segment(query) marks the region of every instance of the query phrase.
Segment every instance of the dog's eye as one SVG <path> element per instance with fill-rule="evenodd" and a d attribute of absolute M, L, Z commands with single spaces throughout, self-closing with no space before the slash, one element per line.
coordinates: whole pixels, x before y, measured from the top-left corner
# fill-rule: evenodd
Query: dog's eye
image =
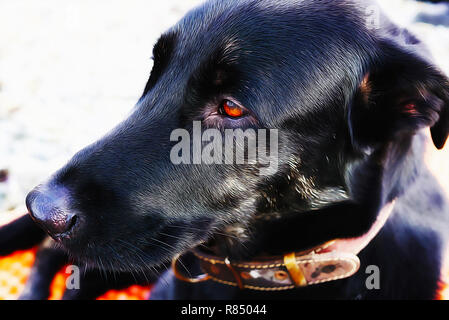
<path fill-rule="evenodd" d="M 223 100 L 220 107 L 220 114 L 233 118 L 239 118 L 243 116 L 247 113 L 245 109 L 232 101 L 228 100 Z"/>

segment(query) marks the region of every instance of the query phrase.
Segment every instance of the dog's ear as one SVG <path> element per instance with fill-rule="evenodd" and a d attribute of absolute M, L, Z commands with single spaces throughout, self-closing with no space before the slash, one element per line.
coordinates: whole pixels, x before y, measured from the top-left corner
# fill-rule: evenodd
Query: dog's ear
<path fill-rule="evenodd" d="M 449 134 L 449 80 L 436 67 L 417 55 L 400 48 L 391 46 L 382 49 L 382 57 L 379 62 L 373 64 L 365 75 L 358 88 L 348 112 L 349 126 L 353 144 L 358 147 L 372 147 L 393 140 L 401 135 L 413 135 L 418 130 L 425 127 L 430 127 L 434 144 L 439 149 L 443 148 Z"/>

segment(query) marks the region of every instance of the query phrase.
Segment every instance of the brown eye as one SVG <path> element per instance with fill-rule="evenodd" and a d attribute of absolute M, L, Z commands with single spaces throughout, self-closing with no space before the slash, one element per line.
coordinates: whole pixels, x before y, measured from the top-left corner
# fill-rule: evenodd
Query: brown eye
<path fill-rule="evenodd" d="M 229 100 L 224 100 L 221 105 L 220 111 L 222 114 L 233 118 L 237 118 L 241 117 L 245 115 L 245 110 L 241 107 L 235 103 Z"/>

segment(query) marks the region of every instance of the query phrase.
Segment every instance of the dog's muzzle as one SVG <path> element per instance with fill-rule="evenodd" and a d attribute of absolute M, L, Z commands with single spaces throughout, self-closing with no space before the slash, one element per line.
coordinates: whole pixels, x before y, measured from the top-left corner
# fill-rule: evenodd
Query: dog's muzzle
<path fill-rule="evenodd" d="M 172 261 L 172 268 L 175 275 L 179 280 L 191 283 L 197 283 L 210 280 L 244 289 L 267 291 L 280 291 L 347 278 L 355 274 L 360 266 L 360 261 L 357 255 L 366 247 L 379 232 L 385 224 L 393 210 L 395 201 L 391 201 L 381 210 L 376 221 L 368 232 L 361 237 L 350 239 L 337 239 L 320 246 L 304 251 L 287 254 L 283 256 L 261 257 L 248 262 L 236 261 L 231 261 L 227 258 L 218 257 L 203 249 L 196 248 L 191 251 L 198 260 L 204 274 L 194 278 L 185 275 L 179 271 L 178 265 L 179 255 Z"/>

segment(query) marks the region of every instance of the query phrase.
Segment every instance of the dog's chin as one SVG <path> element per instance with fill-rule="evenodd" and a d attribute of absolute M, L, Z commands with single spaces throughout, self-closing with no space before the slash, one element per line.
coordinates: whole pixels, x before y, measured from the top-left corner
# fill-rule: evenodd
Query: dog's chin
<path fill-rule="evenodd" d="M 96 244 L 92 241 L 82 245 L 63 240 L 57 241 L 56 245 L 64 249 L 67 253 L 72 264 L 88 269 L 97 269 L 115 272 L 134 272 L 138 270 L 142 272 L 151 271 L 160 266 L 169 263 L 175 257 L 208 241 L 208 232 L 201 232 L 201 234 L 190 235 L 181 235 L 176 238 L 169 238 L 159 235 L 152 237 L 152 241 L 146 241 L 143 245 L 139 239 L 129 239 L 125 240 L 117 239 L 109 239 Z"/>

